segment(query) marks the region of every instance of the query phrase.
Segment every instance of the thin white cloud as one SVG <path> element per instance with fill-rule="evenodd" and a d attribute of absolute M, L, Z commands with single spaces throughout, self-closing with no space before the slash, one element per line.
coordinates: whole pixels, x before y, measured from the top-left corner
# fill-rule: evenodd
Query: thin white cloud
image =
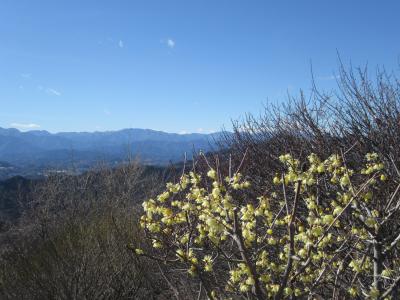
<path fill-rule="evenodd" d="M 105 115 L 111 115 L 111 111 L 106 108 L 104 108 L 103 111 Z"/>
<path fill-rule="evenodd" d="M 52 88 L 46 88 L 45 92 L 50 95 L 57 96 L 61 96 L 61 92 L 58 91 Z"/>
<path fill-rule="evenodd" d="M 189 133 L 188 132 L 184 130 L 183 130 L 179 132 L 180 135 L 184 135 Z"/>
<path fill-rule="evenodd" d="M 173 49 L 176 45 L 176 44 L 175 40 L 171 39 L 172 38 L 168 38 L 166 39 L 160 39 L 160 43 L 166 46 L 171 49 Z"/>
<path fill-rule="evenodd" d="M 167 39 L 166 43 L 168 47 L 172 49 L 173 48 L 175 47 L 175 41 L 171 39 Z"/>
<path fill-rule="evenodd" d="M 124 47 L 124 42 L 121 40 L 119 40 L 118 45 L 121 49 L 122 48 Z"/>
<path fill-rule="evenodd" d="M 198 128 L 197 131 L 199 133 L 203 133 L 204 131 L 204 129 L 202 128 Z"/>
<path fill-rule="evenodd" d="M 55 96 L 59 96 L 63 95 L 59 91 L 52 88 L 46 88 L 40 85 L 37 86 L 38 91 L 44 92 L 45 93 L 49 95 Z"/>
<path fill-rule="evenodd" d="M 40 125 L 33 123 L 11 123 L 10 126 L 11 127 L 24 130 L 31 129 L 36 129 L 41 127 Z"/>

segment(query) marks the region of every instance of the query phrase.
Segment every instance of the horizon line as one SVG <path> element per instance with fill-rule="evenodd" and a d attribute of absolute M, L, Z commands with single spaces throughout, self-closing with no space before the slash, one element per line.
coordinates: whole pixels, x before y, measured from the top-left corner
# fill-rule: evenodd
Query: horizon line
<path fill-rule="evenodd" d="M 195 134 L 200 135 L 211 135 L 229 131 L 223 129 L 216 131 L 206 132 L 172 132 L 161 130 L 148 128 L 130 127 L 123 128 L 119 129 L 109 130 L 97 130 L 91 131 L 87 130 L 79 131 L 51 131 L 43 129 L 35 129 L 21 130 L 21 128 L 11 127 L 4 127 L 0 126 L 0 129 L 9 130 L 15 130 L 21 133 L 38 132 L 45 132 L 51 134 L 75 133 L 104 133 L 117 132 L 127 130 L 139 130 L 156 132 L 168 134 L 185 135 L 191 135 Z"/>

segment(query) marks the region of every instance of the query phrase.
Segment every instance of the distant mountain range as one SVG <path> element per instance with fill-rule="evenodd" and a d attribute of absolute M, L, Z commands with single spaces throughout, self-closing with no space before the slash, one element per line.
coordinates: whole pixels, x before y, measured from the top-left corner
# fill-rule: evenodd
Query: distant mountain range
<path fill-rule="evenodd" d="M 211 150 L 222 133 L 204 134 L 176 134 L 146 129 L 125 129 L 117 131 L 95 132 L 72 132 L 50 133 L 46 131 L 33 131 L 23 132 L 12 128 L 8 129 L 0 128 L 0 178 L 9 177 L 13 175 L 36 176 L 50 171 L 65 172 L 73 170 L 77 172 L 83 171 L 100 162 L 106 162 L 112 165 L 119 164 L 130 156 L 137 157 L 145 164 L 162 165 L 182 160 L 186 151 L 190 157 L 193 152 L 202 151 L 206 152 Z"/>

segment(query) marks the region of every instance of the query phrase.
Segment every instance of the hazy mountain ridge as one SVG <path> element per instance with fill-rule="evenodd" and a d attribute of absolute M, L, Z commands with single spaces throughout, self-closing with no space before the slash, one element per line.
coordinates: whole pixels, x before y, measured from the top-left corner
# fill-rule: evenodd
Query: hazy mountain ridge
<path fill-rule="evenodd" d="M 171 161 L 175 162 L 183 159 L 185 151 L 190 154 L 194 151 L 210 151 L 221 133 L 205 134 L 181 134 L 169 133 L 147 129 L 125 129 L 117 131 L 93 132 L 67 132 L 53 133 L 38 130 L 23 132 L 12 128 L 8 129 L 0 128 L 0 161 L 11 164 L 12 168 L 2 173 L 4 177 L 21 174 L 26 175 L 30 173 L 37 174 L 50 169 L 71 169 L 84 170 L 98 162 L 102 161 L 117 165 L 129 156 L 138 156 L 145 164 L 164 165 Z M 3 177 L 0 171 L 0 178 Z"/>

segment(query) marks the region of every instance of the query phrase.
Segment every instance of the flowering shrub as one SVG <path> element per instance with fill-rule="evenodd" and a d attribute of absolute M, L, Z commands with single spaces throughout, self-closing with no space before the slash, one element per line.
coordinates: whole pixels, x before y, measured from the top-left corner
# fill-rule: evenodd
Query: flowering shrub
<path fill-rule="evenodd" d="M 353 169 L 347 166 L 344 156 L 334 155 L 323 161 L 313 153 L 304 164 L 288 154 L 279 157 L 286 170 L 283 174 L 277 174 L 273 179 L 276 188 L 255 199 L 248 199 L 246 192 L 252 185 L 239 172 L 225 178 L 213 168 L 206 174 L 191 173 L 183 175 L 178 183 L 168 183 L 165 191 L 156 198 L 143 202 L 144 214 L 139 221 L 154 249 L 148 253 L 137 247 L 136 254 L 168 263 L 192 275 L 210 299 L 224 299 L 240 295 L 246 298 L 277 299 L 296 297 L 352 298 L 387 299 L 396 295 L 400 277 L 397 241 L 400 239 L 399 228 L 391 228 L 398 215 L 400 204 L 396 197 L 399 187 L 387 197 L 380 193 L 382 183 L 388 180 L 384 166 L 376 153 L 366 154 L 365 161 Z"/>

